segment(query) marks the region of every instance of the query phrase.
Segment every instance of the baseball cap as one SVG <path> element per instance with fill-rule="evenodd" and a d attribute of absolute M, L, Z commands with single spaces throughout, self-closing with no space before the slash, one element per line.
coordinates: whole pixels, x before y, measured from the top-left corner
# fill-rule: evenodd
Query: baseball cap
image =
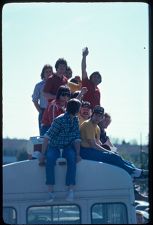
<path fill-rule="evenodd" d="M 96 105 L 93 110 L 93 113 L 97 113 L 103 115 L 104 113 L 104 108 L 99 105 Z"/>

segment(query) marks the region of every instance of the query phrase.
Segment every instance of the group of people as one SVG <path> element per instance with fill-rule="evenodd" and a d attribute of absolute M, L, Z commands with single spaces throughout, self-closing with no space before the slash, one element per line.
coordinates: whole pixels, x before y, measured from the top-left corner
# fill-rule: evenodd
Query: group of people
<path fill-rule="evenodd" d="M 58 59 L 55 65 L 56 72 L 54 73 L 51 65 L 45 65 L 41 74 L 42 81 L 36 85 L 32 97 L 33 102 L 39 113 L 39 126 L 40 136 L 44 136 L 44 141 L 42 147 L 42 152 L 39 161 L 40 166 L 45 164 L 46 170 L 46 184 L 48 187 L 49 201 L 53 201 L 55 197 L 54 189 L 55 179 L 54 169 L 57 158 L 59 158 L 62 149 L 62 157 L 67 159 L 66 186 L 68 187 L 68 192 L 66 198 L 68 201 L 72 201 L 74 197 L 74 190 L 76 182 L 75 178 L 77 169 L 77 164 L 81 159 L 92 160 L 106 163 L 117 166 L 125 170 L 134 178 L 139 178 L 148 176 L 148 171 L 136 168 L 131 162 L 125 160 L 118 154 L 110 151 L 115 148 L 106 134 L 106 129 L 111 122 L 111 118 L 109 114 L 105 112 L 100 103 L 101 101 L 101 95 L 98 86 L 102 81 L 102 75 L 97 71 L 93 72 L 88 78 L 86 62 L 86 58 L 89 53 L 88 48 L 83 48 L 81 65 L 82 77 L 76 76 L 72 79 L 72 70 L 67 64 L 66 60 L 62 58 Z"/>

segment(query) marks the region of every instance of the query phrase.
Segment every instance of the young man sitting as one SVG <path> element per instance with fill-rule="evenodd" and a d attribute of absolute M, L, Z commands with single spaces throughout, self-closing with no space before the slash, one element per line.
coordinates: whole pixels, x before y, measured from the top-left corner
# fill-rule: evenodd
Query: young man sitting
<path fill-rule="evenodd" d="M 104 113 L 104 108 L 98 105 L 96 106 L 95 106 L 92 114 L 91 119 L 88 120 L 82 123 L 81 128 L 80 126 L 81 140 L 80 155 L 82 159 L 92 160 L 106 163 L 117 166 L 125 170 L 134 178 L 144 178 L 148 176 L 148 170 L 144 170 L 136 168 L 131 162 L 124 160 L 121 156 L 103 148 L 100 139 L 100 129 L 98 125 L 101 120 L 103 119 Z"/>
<path fill-rule="evenodd" d="M 46 157 L 46 183 L 48 187 L 49 197 L 49 201 L 53 201 L 55 197 L 53 187 L 54 189 L 55 179 L 54 169 L 56 162 L 57 158 L 59 158 L 60 154 L 60 149 L 63 149 L 63 157 L 66 158 L 67 162 L 66 182 L 66 186 L 68 186 L 68 194 L 66 200 L 72 201 L 74 196 L 74 189 L 76 173 L 76 163 L 81 160 L 80 155 L 80 136 L 79 123 L 77 115 L 80 109 L 81 103 L 78 99 L 70 99 L 67 104 L 66 113 L 62 114 L 55 118 L 51 125 L 51 126 L 44 136 L 44 142 L 42 146 L 42 155 L 40 159 L 40 165 L 44 163 Z"/>

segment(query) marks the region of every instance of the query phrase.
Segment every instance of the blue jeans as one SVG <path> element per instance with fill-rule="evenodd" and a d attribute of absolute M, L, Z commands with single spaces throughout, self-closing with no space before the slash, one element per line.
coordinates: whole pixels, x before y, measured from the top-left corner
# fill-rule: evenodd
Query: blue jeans
<path fill-rule="evenodd" d="M 122 158 L 122 157 L 117 154 L 110 152 L 102 152 L 104 151 L 97 150 L 93 148 L 87 148 L 81 147 L 80 150 L 80 154 L 81 158 L 89 160 L 97 161 L 113 165 L 117 166 L 125 170 L 131 175 L 134 171 L 137 168 L 132 163 L 123 159 Z"/>
<path fill-rule="evenodd" d="M 62 157 L 66 158 L 67 162 L 66 180 L 66 184 L 67 186 L 71 185 L 75 185 L 76 171 L 76 152 L 72 145 L 67 147 L 63 149 Z M 54 185 L 55 183 L 55 171 L 54 171 L 57 158 L 59 158 L 60 154 L 60 152 L 59 148 L 51 147 L 49 145 L 46 154 L 46 184 L 49 185 Z"/>
<path fill-rule="evenodd" d="M 45 109 L 41 109 L 41 111 L 38 116 L 38 119 L 39 131 L 40 136 L 42 136 L 41 133 L 41 123 L 44 111 L 45 111 Z"/>

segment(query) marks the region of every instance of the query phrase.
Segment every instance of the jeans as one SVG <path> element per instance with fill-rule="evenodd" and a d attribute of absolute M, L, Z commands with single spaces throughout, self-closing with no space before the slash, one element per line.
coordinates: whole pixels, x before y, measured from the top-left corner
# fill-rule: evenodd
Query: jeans
<path fill-rule="evenodd" d="M 95 148 L 87 148 L 81 147 L 80 150 L 80 154 L 81 158 L 89 160 L 97 161 L 113 165 L 117 166 L 125 170 L 131 175 L 134 171 L 137 168 L 130 162 L 125 160 L 120 156 L 117 154 L 110 152 L 106 152 L 94 149 Z"/>
<path fill-rule="evenodd" d="M 66 158 L 67 162 L 66 180 L 66 182 L 65 182 L 67 186 L 71 185 L 75 185 L 76 171 L 76 152 L 73 146 L 68 146 L 65 148 L 63 148 L 62 157 Z M 60 156 L 60 149 L 58 148 L 48 146 L 48 148 L 46 154 L 46 184 L 49 185 L 54 185 L 55 183 L 55 171 L 54 171 L 56 163 L 57 158 L 61 157 Z"/>
<path fill-rule="evenodd" d="M 38 116 L 38 120 L 39 130 L 40 137 L 41 135 L 41 123 L 44 111 L 45 111 L 45 109 L 41 109 L 41 111 Z"/>

